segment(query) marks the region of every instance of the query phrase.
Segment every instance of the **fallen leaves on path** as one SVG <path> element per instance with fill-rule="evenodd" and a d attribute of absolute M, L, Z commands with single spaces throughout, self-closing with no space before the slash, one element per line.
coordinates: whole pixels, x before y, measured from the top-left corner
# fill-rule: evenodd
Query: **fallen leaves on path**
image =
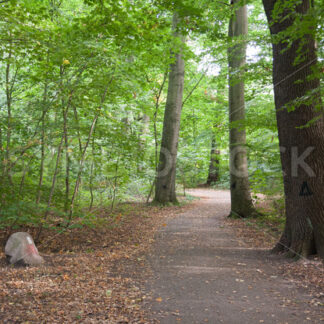
<path fill-rule="evenodd" d="M 278 271 L 287 278 L 287 280 L 295 283 L 303 287 L 308 289 L 310 295 L 314 296 L 313 304 L 318 304 L 318 306 L 324 306 L 324 267 L 322 262 L 319 258 L 307 259 L 301 259 L 297 261 L 282 258 L 282 263 L 279 267 Z M 235 229 L 234 232 L 236 236 L 240 241 L 242 245 L 255 248 L 266 248 L 271 250 L 279 240 L 281 233 L 278 227 L 277 229 L 275 224 L 267 224 L 267 226 L 260 226 L 256 219 L 231 219 L 226 219 L 226 223 Z"/>

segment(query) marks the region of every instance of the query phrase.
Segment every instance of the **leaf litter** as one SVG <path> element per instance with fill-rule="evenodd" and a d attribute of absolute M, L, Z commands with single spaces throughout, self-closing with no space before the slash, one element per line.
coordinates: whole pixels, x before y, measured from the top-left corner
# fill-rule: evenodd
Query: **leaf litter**
<path fill-rule="evenodd" d="M 44 229 L 41 239 L 40 252 L 45 258 L 46 264 L 40 267 L 13 267 L 8 265 L 2 252 L 0 263 L 0 323 L 73 323 L 77 322 L 88 323 L 153 323 L 146 318 L 145 304 L 152 298 L 144 292 L 144 284 L 151 274 L 149 267 L 145 260 L 145 256 L 154 241 L 154 234 L 159 227 L 165 225 L 168 218 L 181 212 L 191 205 L 165 207 L 149 206 L 142 204 L 127 204 L 127 208 L 122 208 L 117 217 L 111 217 L 110 212 L 104 209 L 100 209 L 100 217 L 108 221 L 95 228 L 86 227 L 70 229 L 59 234 Z M 6 234 L 3 230 L 0 234 L 0 240 L 5 243 Z"/>
<path fill-rule="evenodd" d="M 299 286 L 307 289 L 309 295 L 312 296 L 311 304 L 317 306 L 324 307 L 324 263 L 316 256 L 308 259 L 302 258 L 296 262 L 297 261 L 290 259 L 283 259 L 283 261 L 278 268 L 278 275 L 284 276 L 289 282 L 293 282 Z M 262 248 L 271 250 L 279 240 L 281 232 L 281 230 L 277 223 L 269 222 L 265 225 L 260 226 L 257 219 L 226 219 L 226 223 L 236 230 L 234 232 L 242 245 L 255 248 Z M 277 278 L 277 276 L 272 276 L 273 278 Z"/>

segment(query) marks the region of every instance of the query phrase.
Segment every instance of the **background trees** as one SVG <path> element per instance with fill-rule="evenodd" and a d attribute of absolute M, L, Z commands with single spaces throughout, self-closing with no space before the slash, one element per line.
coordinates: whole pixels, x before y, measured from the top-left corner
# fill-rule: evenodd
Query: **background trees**
<path fill-rule="evenodd" d="M 290 13 L 285 26 L 272 22 L 270 1 L 265 4 L 273 36 L 270 40 L 267 20 L 261 5 L 258 1 L 248 3 L 249 27 L 247 37 L 236 37 L 230 43 L 227 27 L 232 14 L 231 6 L 221 2 L 199 1 L 112 1 L 82 0 L 64 1 L 47 0 L 41 1 L 13 0 L 0 4 L 0 27 L 1 31 L 0 58 L 0 202 L 1 226 L 10 228 L 25 224 L 40 228 L 40 224 L 54 228 L 59 224 L 68 225 L 77 219 L 79 223 L 90 224 L 95 220 L 96 207 L 107 204 L 112 210 L 118 201 L 131 200 L 149 200 L 152 195 L 162 139 L 164 111 L 168 96 L 168 89 L 174 90 L 168 75 L 170 64 L 175 62 L 169 51 L 178 52 L 181 43 L 173 40 L 172 29 L 172 16 L 176 7 L 181 14 L 181 22 L 179 29 L 188 40 L 183 52 L 186 74 L 184 79 L 181 121 L 179 136 L 175 181 L 168 199 L 174 201 L 174 190 L 206 183 L 211 163 L 217 145 L 218 175 L 217 187 L 230 188 L 228 132 L 242 134 L 245 128 L 248 170 L 252 192 L 283 195 L 283 186 L 271 80 L 272 61 L 271 40 L 279 60 L 274 61 L 279 72 L 276 83 L 287 71 L 293 73 L 303 61 L 312 60 L 314 53 L 305 55 L 303 50 L 294 52 L 289 46 L 295 47 L 306 38 L 308 45 L 316 39 L 318 57 L 323 57 L 322 4 L 316 0 L 312 8 L 299 12 L 303 17 Z M 228 69 L 228 49 L 244 48 L 247 43 L 247 53 L 244 71 L 246 119 L 238 115 L 239 123 L 229 122 Z M 300 91 L 290 91 L 291 83 L 281 83 L 281 90 L 295 95 L 278 103 L 278 87 L 275 88 L 277 106 L 285 105 L 291 100 L 302 98 L 310 101 L 309 90 L 320 98 L 317 84 L 323 82 L 321 70 L 311 63 L 305 75 L 296 75 L 295 81 L 306 78 L 305 83 L 298 85 Z M 282 144 L 293 145 L 289 138 L 293 133 L 294 141 L 305 132 L 315 141 L 315 122 L 297 132 L 294 114 L 306 124 L 318 115 L 298 116 L 302 104 L 298 102 L 298 108 L 283 119 L 282 125 L 292 120 L 291 130 L 278 136 Z M 293 188 L 299 188 L 306 181 L 309 186 L 317 186 L 312 179 L 300 178 Z M 252 206 L 248 193 L 238 206 Z M 313 226 L 321 224 L 321 216 L 311 216 Z M 278 39 L 291 39 L 288 47 Z M 295 1 L 284 1 L 285 4 L 295 5 Z M 276 18 L 284 13 L 276 9 Z M 280 49 L 288 50 L 283 54 L 277 54 Z M 163 187 L 174 182 L 166 180 Z M 301 202 L 312 197 L 298 198 Z M 303 229 L 308 227 L 303 218 Z M 280 120 L 283 113 L 277 111 Z M 321 106 L 318 99 L 315 106 Z M 322 234 L 317 235 L 321 241 Z"/>

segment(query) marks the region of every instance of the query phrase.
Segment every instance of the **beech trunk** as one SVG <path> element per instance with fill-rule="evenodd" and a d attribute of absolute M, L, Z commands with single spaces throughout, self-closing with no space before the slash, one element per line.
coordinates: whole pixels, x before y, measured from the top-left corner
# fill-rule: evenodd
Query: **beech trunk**
<path fill-rule="evenodd" d="M 323 109 L 319 89 L 319 79 L 313 74 L 316 69 L 317 61 L 314 38 L 310 33 L 298 37 L 293 40 L 280 38 L 273 42 L 273 77 L 276 112 L 284 182 L 286 213 L 286 223 L 284 232 L 274 251 L 286 251 L 292 256 L 306 256 L 317 251 L 322 258 L 324 258 L 324 137 Z M 296 18 L 307 17 L 310 7 L 310 0 L 297 1 L 293 9 L 283 11 L 277 19 L 273 19 L 273 9 L 278 4 L 278 0 L 263 0 L 265 11 L 269 22 L 270 30 L 273 39 L 278 38 L 280 32 L 285 31 L 293 25 Z M 305 127 L 304 127 L 309 121 L 314 121 Z M 297 62 L 297 57 L 303 58 Z"/>
<path fill-rule="evenodd" d="M 155 191 L 155 196 L 154 201 L 158 203 L 175 203 L 177 202 L 175 186 L 176 182 L 176 166 L 178 145 L 181 113 L 183 99 L 184 77 L 185 64 L 182 55 L 182 48 L 173 52 L 174 62 L 170 67 L 168 89 L 164 118 L 162 138 L 159 162 L 156 178 Z M 176 12 L 173 17 L 173 34 L 175 38 L 179 38 L 183 45 L 185 41 L 184 37 L 178 30 L 180 19 Z"/>
<path fill-rule="evenodd" d="M 218 182 L 219 180 L 219 160 L 220 152 L 217 148 L 217 144 L 215 136 L 212 139 L 211 151 L 210 158 L 210 162 L 208 176 L 206 184 L 209 186 Z"/>
<path fill-rule="evenodd" d="M 248 174 L 248 168 L 246 144 L 246 133 L 244 124 L 245 118 L 245 101 L 244 96 L 245 92 L 244 75 L 243 71 L 246 61 L 246 42 L 244 38 L 247 36 L 248 29 L 247 18 L 247 7 L 245 5 L 238 8 L 232 16 L 229 25 L 229 36 L 230 40 L 235 38 L 236 44 L 229 47 L 228 54 L 229 76 L 229 110 L 230 132 L 230 182 L 231 204 L 231 212 L 229 216 L 250 217 L 254 212 L 254 208 L 252 202 Z M 234 0 L 234 5 L 240 1 Z"/>

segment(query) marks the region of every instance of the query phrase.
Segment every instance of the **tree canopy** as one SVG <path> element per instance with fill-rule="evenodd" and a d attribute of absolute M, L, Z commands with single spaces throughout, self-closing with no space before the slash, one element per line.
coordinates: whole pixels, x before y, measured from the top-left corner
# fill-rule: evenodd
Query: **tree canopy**
<path fill-rule="evenodd" d="M 176 182 L 178 190 L 206 183 L 210 164 L 211 147 L 217 143 L 219 179 L 215 186 L 226 188 L 230 187 L 228 135 L 230 129 L 244 129 L 247 135 L 246 144 L 250 186 L 253 193 L 276 194 L 283 195 L 283 181 L 272 85 L 272 56 L 271 45 L 285 40 L 288 46 L 308 34 L 315 38 L 319 63 L 311 76 L 323 82 L 323 6 L 320 1 L 313 1 L 308 15 L 297 15 L 289 27 L 271 36 L 267 19 L 260 1 L 247 2 L 248 22 L 248 34 L 230 37 L 228 33 L 228 23 L 234 11 L 246 3 L 238 0 L 234 6 L 224 1 L 166 0 L 113 0 L 9 0 L 0 2 L 0 26 L 1 34 L 0 57 L 0 200 L 1 228 L 13 228 L 23 225 L 55 227 L 58 222 L 65 225 L 92 224 L 95 220 L 94 206 L 110 205 L 113 209 L 117 201 L 134 200 L 148 200 L 152 195 L 159 158 L 165 105 L 167 98 L 169 68 L 175 61 L 173 54 L 181 48 L 185 66 L 185 74 L 180 134 L 178 145 Z M 247 56 L 240 79 L 245 83 L 245 119 L 229 123 L 228 72 L 227 49 L 242 43 L 247 44 Z M 273 12 L 273 21 L 280 20 L 287 10 L 297 4 L 295 0 L 277 0 Z M 177 29 L 188 41 L 184 44 L 172 34 L 172 16 L 176 11 L 181 19 Z M 294 65 L 303 59 L 304 52 L 300 50 L 296 56 Z M 314 121 L 310 120 L 302 126 L 308 127 Z"/>

